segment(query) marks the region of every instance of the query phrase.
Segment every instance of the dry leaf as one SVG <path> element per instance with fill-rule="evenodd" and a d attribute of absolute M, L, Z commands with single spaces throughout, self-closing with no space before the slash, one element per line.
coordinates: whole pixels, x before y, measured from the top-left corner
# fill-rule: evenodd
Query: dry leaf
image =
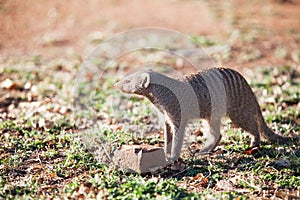
<path fill-rule="evenodd" d="M 46 120 L 42 118 L 40 119 L 39 119 L 38 123 L 39 127 L 44 127 L 46 125 L 45 121 Z"/>
<path fill-rule="evenodd" d="M 258 152 L 259 148 L 260 147 L 253 147 L 255 148 L 251 148 L 244 151 L 245 154 L 248 155 L 252 155 Z"/>
<path fill-rule="evenodd" d="M 202 173 L 198 173 L 195 177 L 194 175 L 194 178 L 192 179 L 197 180 L 200 178 L 203 178 L 203 174 Z"/>
<path fill-rule="evenodd" d="M 122 125 L 118 125 L 120 126 L 117 126 L 115 130 L 117 131 L 121 131 L 122 129 Z"/>
<path fill-rule="evenodd" d="M 59 110 L 60 115 L 61 114 L 65 114 L 67 111 L 68 110 L 66 106 L 62 106 Z"/>
<path fill-rule="evenodd" d="M 53 178 L 54 178 L 56 174 L 53 172 L 51 174 L 50 172 L 50 177 Z"/>
<path fill-rule="evenodd" d="M 8 89 L 13 89 L 17 86 L 16 85 L 11 79 L 7 78 L 1 83 L 1 88 Z"/>
<path fill-rule="evenodd" d="M 208 178 L 206 177 L 205 176 L 202 180 L 203 185 L 207 185 L 208 181 Z"/>
<path fill-rule="evenodd" d="M 26 90 L 29 90 L 30 89 L 32 85 L 31 82 L 27 82 L 24 86 L 25 91 Z"/>
<path fill-rule="evenodd" d="M 197 129 L 193 134 L 197 136 L 203 136 L 203 132 L 199 129 Z"/>

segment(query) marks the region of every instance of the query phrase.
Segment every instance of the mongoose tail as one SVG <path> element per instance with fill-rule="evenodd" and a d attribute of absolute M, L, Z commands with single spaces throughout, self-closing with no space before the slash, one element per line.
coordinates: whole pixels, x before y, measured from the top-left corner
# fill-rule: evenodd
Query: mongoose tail
<path fill-rule="evenodd" d="M 258 126 L 259 132 L 261 137 L 264 138 L 269 141 L 275 143 L 284 144 L 292 142 L 295 139 L 288 137 L 282 136 L 277 134 L 269 128 L 265 122 L 265 121 L 262 115 L 260 114 L 257 118 L 258 122 Z"/>

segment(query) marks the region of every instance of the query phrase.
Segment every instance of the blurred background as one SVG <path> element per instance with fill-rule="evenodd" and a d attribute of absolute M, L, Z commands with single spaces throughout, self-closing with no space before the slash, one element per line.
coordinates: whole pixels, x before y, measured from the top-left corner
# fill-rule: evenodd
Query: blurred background
<path fill-rule="evenodd" d="M 257 66 L 262 65 L 284 65 L 299 62 L 300 58 L 299 46 L 300 42 L 300 0 L 267 0 L 263 1 L 257 0 L 252 1 L 242 0 L 221 1 L 213 0 L 204 1 L 178 0 L 167 0 L 163 1 L 157 0 L 146 1 L 132 0 L 88 0 L 84 1 L 71 0 L 67 1 L 53 0 L 49 1 L 39 0 L 0 0 L 0 53 L 2 57 L 23 55 L 40 56 L 44 58 L 73 57 L 84 57 L 100 42 L 120 32 L 135 28 L 148 27 L 159 27 L 173 29 L 192 36 L 200 36 L 210 40 L 217 41 L 230 47 L 230 52 L 221 62 L 225 65 Z"/>

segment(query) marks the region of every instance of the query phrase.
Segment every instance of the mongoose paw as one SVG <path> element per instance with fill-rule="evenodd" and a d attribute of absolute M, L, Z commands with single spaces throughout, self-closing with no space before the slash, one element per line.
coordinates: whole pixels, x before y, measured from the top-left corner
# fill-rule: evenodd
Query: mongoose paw
<path fill-rule="evenodd" d="M 174 162 L 170 157 L 166 157 L 166 161 L 168 165 L 172 165 Z"/>
<path fill-rule="evenodd" d="M 171 170 L 176 171 L 182 171 L 185 167 L 185 166 L 179 163 L 175 162 L 175 163 L 171 165 Z"/>
<path fill-rule="evenodd" d="M 208 146 L 205 145 L 199 152 L 200 155 L 203 155 L 212 153 L 212 152 L 216 145 L 206 145 Z"/>
<path fill-rule="evenodd" d="M 185 167 L 186 166 L 182 163 L 182 159 L 180 158 L 175 161 L 170 161 L 169 166 L 172 171 L 180 171 L 184 169 Z"/>

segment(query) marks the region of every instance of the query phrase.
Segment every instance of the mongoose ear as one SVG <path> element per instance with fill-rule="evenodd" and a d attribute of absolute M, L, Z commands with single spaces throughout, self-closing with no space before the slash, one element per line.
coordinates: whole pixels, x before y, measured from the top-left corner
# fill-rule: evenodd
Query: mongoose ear
<path fill-rule="evenodd" d="M 141 83 L 141 87 L 146 88 L 149 86 L 150 82 L 150 77 L 149 73 L 142 73 L 141 76 L 141 81 L 142 79 Z"/>

